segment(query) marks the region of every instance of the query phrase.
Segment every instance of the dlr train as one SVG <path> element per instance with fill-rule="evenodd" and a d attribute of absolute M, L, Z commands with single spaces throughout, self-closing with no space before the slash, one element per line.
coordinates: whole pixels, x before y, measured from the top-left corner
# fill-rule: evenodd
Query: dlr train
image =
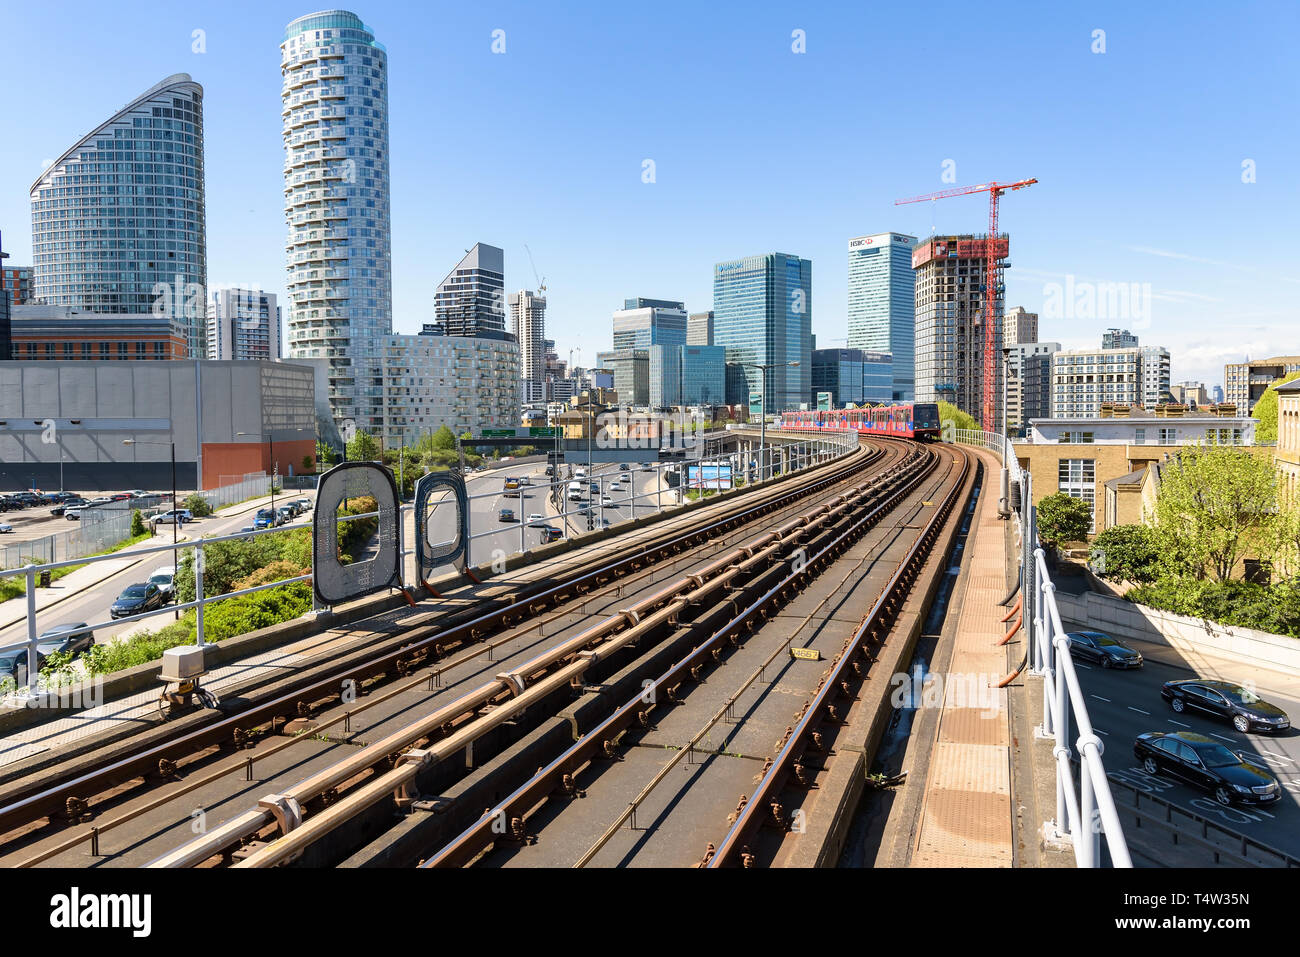
<path fill-rule="evenodd" d="M 863 434 L 884 434 L 926 440 L 938 440 L 940 436 L 939 410 L 936 403 L 900 403 L 852 409 L 783 412 L 781 419 L 782 427 L 792 429 L 853 429 Z"/>

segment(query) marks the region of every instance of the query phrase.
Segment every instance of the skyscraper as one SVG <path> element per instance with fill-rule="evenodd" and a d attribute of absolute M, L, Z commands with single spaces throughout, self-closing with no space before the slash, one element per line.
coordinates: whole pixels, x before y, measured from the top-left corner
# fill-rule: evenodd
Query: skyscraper
<path fill-rule="evenodd" d="M 1002 349 L 1021 344 L 1038 342 L 1038 314 L 1027 312 L 1023 306 L 1015 306 L 1005 312 L 1003 323 Z"/>
<path fill-rule="evenodd" d="M 49 306 L 69 306 L 88 313 L 166 314 L 183 322 L 190 357 L 203 357 L 206 261 L 202 87 L 187 74 L 174 74 L 143 93 L 62 153 L 30 188 L 33 242 L 33 295 Z"/>
<path fill-rule="evenodd" d="M 1139 344 L 1138 337 L 1127 330 L 1123 330 L 1116 328 L 1109 328 L 1102 335 L 1102 349 L 1137 348 Z"/>
<path fill-rule="evenodd" d="M 545 314 L 547 299 L 528 290 L 521 290 L 508 296 L 511 316 L 511 332 L 517 340 L 520 354 L 520 364 L 521 396 L 524 402 L 545 401 Z"/>
<path fill-rule="evenodd" d="M 686 344 L 694 346 L 704 346 L 713 345 L 714 313 L 711 311 L 689 314 L 687 324 L 687 333 Z"/>
<path fill-rule="evenodd" d="M 355 14 L 334 9 L 301 17 L 288 24 L 281 47 L 285 195 L 289 357 L 328 359 L 329 402 L 336 421 L 352 420 L 357 428 L 376 432 L 384 426 L 381 339 L 391 333 L 391 261 L 386 50 Z"/>
<path fill-rule="evenodd" d="M 912 251 L 917 239 L 908 235 L 889 232 L 850 239 L 848 247 L 848 348 L 892 354 L 893 370 L 892 398 L 901 401 L 912 401 L 915 389 L 915 274 L 912 268 Z"/>
<path fill-rule="evenodd" d="M 685 345 L 687 335 L 687 315 L 683 302 L 639 298 L 625 300 L 624 309 L 613 312 L 613 350 L 646 349 L 653 345 Z"/>
<path fill-rule="evenodd" d="M 281 343 L 280 339 L 281 313 L 276 296 L 261 290 L 230 288 L 212 290 L 208 297 L 206 312 L 207 331 L 206 338 L 207 358 L 211 360 L 246 360 L 261 359 L 273 360 L 281 358 Z"/>
<path fill-rule="evenodd" d="M 714 344 L 725 347 L 727 363 L 774 365 L 767 373 L 766 413 L 798 408 L 808 401 L 811 384 L 811 261 L 787 254 L 771 253 L 716 264 L 714 270 Z M 759 369 L 744 365 L 727 369 L 727 404 L 747 404 L 749 393 L 760 391 L 764 377 Z"/>
<path fill-rule="evenodd" d="M 438 286 L 435 295 L 435 322 L 441 325 L 444 336 L 475 336 L 486 330 L 501 332 L 506 330 L 504 283 L 504 252 L 501 248 L 477 242 Z"/>
<path fill-rule="evenodd" d="M 915 310 L 916 402 L 948 401 L 980 420 L 983 410 L 985 339 L 983 324 L 986 237 L 969 235 L 932 236 L 913 251 L 913 264 L 916 276 Z M 993 362 L 993 423 L 1002 422 L 1001 403 L 1002 361 L 996 353 Z M 993 337 L 994 348 L 999 350 L 1002 342 L 1002 301 L 1000 291 L 995 306 Z M 998 237 L 996 255 L 1005 260 L 1010 242 L 1005 235 Z"/>

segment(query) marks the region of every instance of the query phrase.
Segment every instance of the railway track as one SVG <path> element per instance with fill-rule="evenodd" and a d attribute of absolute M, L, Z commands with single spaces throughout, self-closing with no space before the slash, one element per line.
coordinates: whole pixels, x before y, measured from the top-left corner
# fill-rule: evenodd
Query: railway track
<path fill-rule="evenodd" d="M 609 655 L 633 644 L 623 632 L 646 633 L 640 617 L 659 625 L 681 589 L 661 588 L 631 604 L 629 590 L 645 591 L 686 564 L 706 562 L 699 580 L 721 577 L 725 569 L 706 558 L 735 544 L 750 523 L 780 520 L 811 497 L 846 486 L 865 491 L 917 451 L 893 442 L 808 471 L 796 482 L 742 496 L 652 527 L 641 545 L 596 568 L 587 568 L 524 594 L 495 599 L 488 610 L 452 624 L 417 614 L 394 647 L 307 678 L 268 700 L 247 702 L 239 713 L 122 754 L 92 758 L 59 781 L 43 781 L 0 808 L 3 864 L 78 863 L 90 854 L 136 865 L 176 822 L 176 808 L 185 806 L 186 833 L 195 830 L 194 814 L 224 816 L 226 804 L 274 784 L 304 764 L 343 765 L 308 778 L 305 789 L 273 791 L 255 808 L 204 831 L 206 856 L 191 848 L 182 863 L 201 863 L 216 855 L 224 862 L 251 859 L 270 831 L 294 831 L 317 810 L 350 800 L 349 808 L 376 790 L 381 767 L 416 744 L 440 744 L 439 753 L 490 754 L 534 721 L 529 708 L 557 691 L 571 698 L 570 683 L 613 662 Z M 407 712 L 431 704 L 439 705 L 418 724 L 421 734 L 382 732 Z M 449 701 L 475 678 L 501 667 L 513 669 Z M 400 757 L 404 776 L 434 760 L 413 755 Z M 366 755 L 361 761 L 339 762 L 327 759 L 339 747 Z M 603 612 L 602 621 L 584 630 L 580 623 Z M 300 756 L 314 742 L 319 755 Z M 559 634 L 563 640 L 536 653 Z"/>

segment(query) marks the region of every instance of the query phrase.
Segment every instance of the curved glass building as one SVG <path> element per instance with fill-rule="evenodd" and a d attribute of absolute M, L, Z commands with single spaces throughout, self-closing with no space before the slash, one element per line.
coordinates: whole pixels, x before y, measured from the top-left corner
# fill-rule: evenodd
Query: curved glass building
<path fill-rule="evenodd" d="M 281 45 L 283 138 L 286 152 L 284 189 L 287 226 L 288 357 L 328 359 L 329 400 L 335 419 L 377 434 L 383 425 L 382 337 L 391 333 L 391 264 L 386 51 L 362 21 L 349 11 L 335 10 L 311 14 L 290 22 Z"/>
<path fill-rule="evenodd" d="M 64 152 L 31 187 L 34 299 L 49 305 L 70 306 L 91 313 L 151 313 L 174 316 L 185 328 L 190 357 L 203 356 L 206 265 L 202 87 L 186 74 L 175 74 L 149 89 Z"/>

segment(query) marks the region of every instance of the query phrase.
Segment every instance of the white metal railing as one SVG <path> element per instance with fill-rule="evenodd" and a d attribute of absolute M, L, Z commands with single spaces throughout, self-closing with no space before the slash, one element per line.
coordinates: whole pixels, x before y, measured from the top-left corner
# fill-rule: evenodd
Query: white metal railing
<path fill-rule="evenodd" d="M 1055 597 L 1055 591 L 1037 533 L 1031 474 L 1021 469 L 1011 442 L 1001 434 L 970 430 L 955 430 L 954 441 L 987 449 L 1000 455 L 1010 483 L 1019 490 L 1019 508 L 1009 508 L 1020 538 L 1020 586 L 1024 621 L 1029 622 L 1028 676 L 1042 678 L 1043 722 L 1035 734 L 1052 740 L 1056 769 L 1056 805 L 1054 821 L 1046 822 L 1058 837 L 1070 840 L 1078 867 L 1101 866 L 1100 840 L 1104 834 L 1112 866 L 1129 868 L 1133 866 L 1102 758 L 1105 747 L 1093 729 Z M 1078 732 L 1074 742 L 1080 756 L 1080 780 L 1076 790 L 1068 734 L 1071 714 Z"/>

